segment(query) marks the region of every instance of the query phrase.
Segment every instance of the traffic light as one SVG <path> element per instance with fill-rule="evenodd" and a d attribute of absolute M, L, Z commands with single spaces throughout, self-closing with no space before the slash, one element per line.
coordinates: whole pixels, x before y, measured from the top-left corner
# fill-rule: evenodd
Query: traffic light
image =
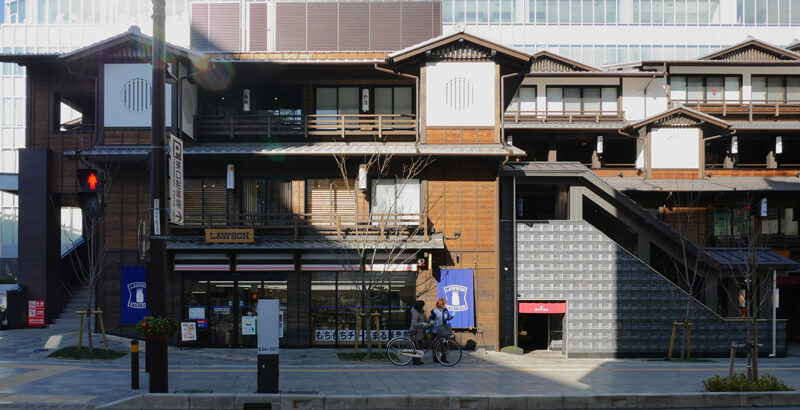
<path fill-rule="evenodd" d="M 102 182 L 101 173 L 94 169 L 77 169 L 77 175 L 79 186 L 78 198 L 80 206 L 85 216 L 92 217 L 99 217 L 103 215 L 102 200 Z"/>

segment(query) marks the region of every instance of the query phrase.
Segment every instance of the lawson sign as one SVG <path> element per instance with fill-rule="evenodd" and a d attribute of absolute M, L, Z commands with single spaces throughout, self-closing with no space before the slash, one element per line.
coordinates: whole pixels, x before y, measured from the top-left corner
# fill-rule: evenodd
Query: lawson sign
<path fill-rule="evenodd" d="M 471 328 L 475 326 L 474 289 L 473 269 L 442 269 L 440 272 L 440 278 L 438 286 L 438 296 L 446 299 L 446 307 L 454 316 L 450 323 L 453 328 Z"/>
<path fill-rule="evenodd" d="M 254 243 L 254 229 L 205 229 L 205 243 Z"/>

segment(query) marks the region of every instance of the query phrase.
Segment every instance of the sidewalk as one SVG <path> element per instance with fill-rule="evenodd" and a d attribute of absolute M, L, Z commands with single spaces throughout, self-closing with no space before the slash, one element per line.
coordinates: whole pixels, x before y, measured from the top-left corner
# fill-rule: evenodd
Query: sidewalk
<path fill-rule="evenodd" d="M 466 352 L 460 364 L 451 368 L 432 363 L 430 353 L 423 359 L 426 365 L 398 367 L 387 362 L 369 363 L 339 362 L 336 353 L 353 349 L 287 349 L 280 352 L 280 390 L 285 396 L 312 395 L 317 398 L 352 395 L 379 397 L 394 395 L 407 398 L 419 396 L 454 397 L 504 397 L 531 396 L 566 397 L 610 395 L 697 393 L 702 389 L 702 380 L 716 374 L 728 374 L 728 361 L 724 359 L 702 362 L 679 363 L 636 359 L 615 360 L 538 358 L 531 355 L 519 356 L 497 352 Z M 55 405 L 70 405 L 74 408 L 89 408 L 148 392 L 148 379 L 144 369 L 144 354 L 140 355 L 141 391 L 130 390 L 130 356 L 110 362 L 75 361 L 47 358 L 47 354 L 61 347 L 77 344 L 77 334 L 50 332 L 46 329 L 23 329 L 0 331 L 0 406 Z M 169 347 L 170 392 L 223 394 L 226 398 L 256 393 L 256 349 L 179 349 Z M 792 355 L 786 358 L 761 360 L 761 371 L 777 375 L 796 388 L 800 387 L 800 357 Z M 113 337 L 109 347 L 118 350 L 129 350 L 129 340 Z M 736 361 L 737 371 L 744 371 L 746 363 L 742 359 Z M 102 340 L 96 336 L 95 347 L 102 348 Z"/>

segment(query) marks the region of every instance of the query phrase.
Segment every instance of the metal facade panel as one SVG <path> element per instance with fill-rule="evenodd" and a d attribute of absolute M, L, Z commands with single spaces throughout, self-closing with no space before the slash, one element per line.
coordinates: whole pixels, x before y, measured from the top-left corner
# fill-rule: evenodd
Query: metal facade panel
<path fill-rule="evenodd" d="M 307 32 L 308 38 L 308 50 L 317 51 L 333 51 L 338 50 L 338 7 L 337 3 L 332 3 L 310 2 L 308 5 L 308 16 L 307 20 L 308 24 Z"/>
<path fill-rule="evenodd" d="M 210 20 L 209 41 L 209 48 L 222 51 L 240 51 L 240 37 L 241 31 L 239 3 L 212 3 L 209 7 Z"/>
<path fill-rule="evenodd" d="M 190 48 L 194 50 L 208 50 L 209 17 L 209 4 L 195 3 L 191 5 L 191 18 L 190 41 Z"/>
<path fill-rule="evenodd" d="M 432 11 L 435 3 L 423 2 L 409 2 L 402 5 L 402 47 L 407 47 L 419 43 L 435 36 L 434 34 Z"/>
<path fill-rule="evenodd" d="M 265 3 L 250 3 L 249 30 L 249 51 L 267 51 L 267 30 L 268 26 L 267 13 L 268 5 Z"/>
<path fill-rule="evenodd" d="M 385 3 L 370 3 L 370 16 L 369 20 L 370 26 L 370 50 L 379 51 L 391 51 L 403 48 L 401 45 L 402 22 L 398 21 L 398 16 L 402 16 L 402 3 L 391 2 Z"/>
<path fill-rule="evenodd" d="M 276 3 L 276 51 L 306 51 L 306 3 L 282 3 Z"/>
<path fill-rule="evenodd" d="M 432 3 L 432 26 L 433 28 L 432 37 L 439 37 L 442 33 L 442 26 L 441 7 L 442 3 L 440 1 L 436 1 Z"/>
<path fill-rule="evenodd" d="M 369 16 L 370 12 L 369 7 L 362 3 L 339 3 L 339 50 L 346 51 L 359 51 L 370 50 L 370 41 Z"/>

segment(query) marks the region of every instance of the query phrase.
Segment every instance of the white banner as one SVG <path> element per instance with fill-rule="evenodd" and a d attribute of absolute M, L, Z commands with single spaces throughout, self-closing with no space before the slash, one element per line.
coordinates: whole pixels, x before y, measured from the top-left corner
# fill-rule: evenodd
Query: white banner
<path fill-rule="evenodd" d="M 332 342 L 336 340 L 337 332 L 338 334 L 338 340 L 346 342 L 355 342 L 355 330 L 316 329 L 315 332 L 315 341 L 326 342 Z M 387 330 L 380 330 L 380 342 L 388 342 L 391 338 L 403 336 L 404 337 L 408 337 L 408 330 L 395 330 L 391 331 Z M 378 335 L 376 330 L 370 330 L 372 341 L 378 341 Z M 362 330 L 362 337 L 359 339 L 363 341 L 366 334 L 366 330 Z"/>
<path fill-rule="evenodd" d="M 184 221 L 184 186 L 183 163 L 183 144 L 182 140 L 170 134 L 170 175 L 169 194 L 170 198 L 169 205 L 170 210 L 169 221 L 174 224 L 183 225 Z"/>

